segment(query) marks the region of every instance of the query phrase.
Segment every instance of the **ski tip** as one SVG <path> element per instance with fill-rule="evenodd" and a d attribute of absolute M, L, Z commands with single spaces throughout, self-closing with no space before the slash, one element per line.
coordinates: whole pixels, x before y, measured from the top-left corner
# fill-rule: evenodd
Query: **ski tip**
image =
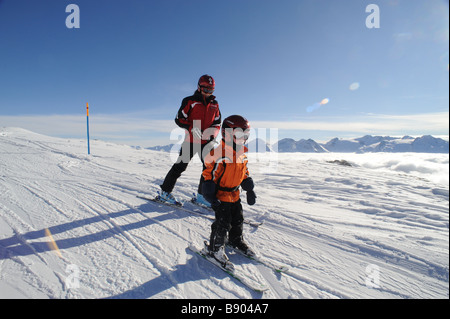
<path fill-rule="evenodd" d="M 182 207 L 183 206 L 183 202 L 177 201 L 174 203 L 170 203 L 162 200 L 159 194 L 154 197 L 145 196 L 141 195 L 136 195 L 137 198 L 144 199 L 144 200 L 156 202 L 172 206 Z"/>
<path fill-rule="evenodd" d="M 256 292 L 263 293 L 269 290 L 270 290 L 270 288 L 265 286 L 264 287 L 256 288 L 256 286 L 253 290 Z"/>

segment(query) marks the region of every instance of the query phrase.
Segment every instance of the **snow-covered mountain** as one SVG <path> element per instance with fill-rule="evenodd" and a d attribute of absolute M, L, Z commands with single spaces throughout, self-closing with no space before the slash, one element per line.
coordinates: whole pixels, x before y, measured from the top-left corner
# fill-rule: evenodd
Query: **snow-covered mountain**
<path fill-rule="evenodd" d="M 395 153 L 404 152 L 427 153 L 449 153 L 449 142 L 445 140 L 428 135 L 416 138 L 407 136 L 401 138 L 386 136 L 375 136 L 367 135 L 363 137 L 349 139 L 335 138 L 325 143 L 318 143 L 311 139 L 303 139 L 296 141 L 291 138 L 285 138 L 280 140 L 271 146 L 261 139 L 254 139 L 249 142 L 249 148 L 250 152 L 271 152 L 276 151 L 282 153 L 302 152 L 303 153 L 322 153 L 326 152 L 349 153 L 358 153 L 391 152 Z M 151 150 L 166 151 L 172 150 L 173 144 L 165 146 L 150 147 Z"/>
<path fill-rule="evenodd" d="M 324 144 L 323 143 L 324 148 L 331 152 L 354 152 L 358 153 L 375 152 L 406 152 L 429 153 L 449 153 L 449 142 L 442 139 L 427 135 L 415 138 L 409 136 L 405 136 L 401 138 L 397 138 L 386 136 L 375 136 L 367 135 L 363 137 L 352 139 L 341 139 L 335 138 Z"/>
<path fill-rule="evenodd" d="M 168 299 L 295 298 L 448 298 L 449 292 L 449 154 L 379 154 L 304 153 L 249 154 L 249 169 L 256 185 L 257 203 L 248 207 L 242 194 L 245 218 L 265 223 L 259 229 L 244 225 L 245 240 L 267 261 L 289 266 L 287 274 L 278 274 L 269 269 L 230 252 L 229 256 L 239 270 L 265 283 L 271 288 L 265 293 L 254 292 L 191 252 L 187 247 L 191 244 L 199 246 L 210 236 L 211 220 L 182 210 L 137 198 L 138 194 L 156 194 L 165 175 L 172 165 L 170 153 L 147 150 L 95 140 L 91 141 L 91 155 L 87 155 L 86 140 L 54 138 L 15 128 L 0 128 L 0 298 L 163 298 Z M 196 189 L 201 169 L 201 161 L 193 161 L 177 182 L 173 195 L 186 201 Z M 268 158 L 277 159 L 277 163 L 267 163 Z M 186 202 L 185 207 L 194 209 L 193 204 Z M 213 217 L 212 212 L 202 211 L 208 216 Z M 340 165 L 344 160 L 352 165 Z"/>
<path fill-rule="evenodd" d="M 149 147 L 146 149 L 151 150 L 163 152 L 178 152 L 180 148 L 180 144 L 169 144 L 169 145 Z"/>
<path fill-rule="evenodd" d="M 306 140 L 302 139 L 298 141 L 289 138 L 285 138 L 274 144 L 273 148 L 279 152 L 292 152 L 315 153 L 322 153 L 327 151 L 323 146 L 311 139 Z"/>

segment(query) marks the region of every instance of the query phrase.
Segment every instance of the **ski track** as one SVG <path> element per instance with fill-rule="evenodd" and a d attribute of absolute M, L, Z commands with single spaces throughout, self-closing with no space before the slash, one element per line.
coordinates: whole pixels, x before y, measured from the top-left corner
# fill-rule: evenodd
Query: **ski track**
<path fill-rule="evenodd" d="M 0 297 L 39 298 L 360 298 L 448 298 L 448 185 L 438 185 L 414 176 L 382 173 L 363 167 L 342 167 L 319 160 L 308 161 L 291 154 L 284 156 L 276 172 L 263 172 L 268 165 L 263 160 L 249 163 L 250 170 L 257 186 L 257 206 L 244 205 L 245 217 L 264 222 L 258 229 L 245 225 L 245 239 L 270 263 L 288 265 L 288 273 L 279 274 L 264 266 L 232 253 L 230 255 L 237 268 L 251 274 L 269 286 L 270 290 L 264 293 L 253 292 L 221 271 L 208 266 L 187 250 L 189 243 L 200 244 L 209 236 L 211 221 L 176 208 L 135 198 L 138 193 L 155 194 L 169 165 L 168 154 L 142 150 L 93 140 L 93 156 L 85 156 L 85 141 L 52 138 L 20 130 L 0 129 L 0 155 L 2 162 L 0 169 Z M 178 181 L 175 196 L 188 199 L 196 188 L 201 164 L 195 160 Z M 380 285 L 376 288 L 367 287 L 367 265 L 378 265 Z M 68 286 L 68 265 L 75 265 L 79 271 L 79 287 Z M 59 251 L 50 248 L 46 230 L 52 234 Z"/>

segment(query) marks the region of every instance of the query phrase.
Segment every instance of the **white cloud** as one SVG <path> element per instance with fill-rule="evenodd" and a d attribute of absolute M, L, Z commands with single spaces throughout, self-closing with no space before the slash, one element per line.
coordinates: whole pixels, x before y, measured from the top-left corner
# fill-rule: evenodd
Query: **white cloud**
<path fill-rule="evenodd" d="M 281 130 L 306 131 L 332 131 L 345 133 L 350 132 L 364 134 L 381 134 L 386 135 L 393 134 L 448 134 L 449 126 L 449 112 L 442 112 L 440 113 L 417 114 L 411 115 L 395 115 L 369 114 L 351 117 L 330 117 L 305 119 L 294 121 L 251 121 L 252 126 L 256 128 L 277 128 Z"/>

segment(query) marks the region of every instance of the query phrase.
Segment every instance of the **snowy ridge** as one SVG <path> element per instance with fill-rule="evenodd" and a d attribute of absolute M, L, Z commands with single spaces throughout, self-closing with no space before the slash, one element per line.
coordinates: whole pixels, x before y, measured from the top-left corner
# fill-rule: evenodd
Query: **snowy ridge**
<path fill-rule="evenodd" d="M 311 139 L 306 140 L 302 139 L 298 141 L 288 138 L 282 139 L 271 147 L 279 152 L 292 152 L 315 153 L 331 152 L 346 153 L 364 153 L 387 152 L 397 153 L 402 152 L 429 153 L 449 153 L 449 142 L 445 140 L 428 135 L 415 138 L 409 136 L 405 136 L 401 138 L 386 136 L 375 136 L 367 135 L 363 137 L 350 139 L 345 139 L 335 138 L 325 143 L 318 143 Z"/>
<path fill-rule="evenodd" d="M 367 135 L 363 137 L 352 139 L 341 139 L 335 138 L 322 145 L 326 150 L 332 152 L 354 152 L 358 153 L 377 152 L 405 152 L 428 153 L 449 153 L 449 142 L 445 140 L 428 135 L 415 138 L 409 136 L 405 136 L 401 138 L 397 138 L 388 136 L 375 136 Z"/>
<path fill-rule="evenodd" d="M 263 293 L 254 292 L 219 270 L 200 262 L 187 248 L 190 243 L 200 245 L 209 235 L 211 221 L 168 206 L 139 199 L 136 195 L 142 193 L 155 194 L 161 181 L 171 165 L 170 154 L 99 141 L 91 141 L 91 156 L 86 155 L 86 141 L 48 137 L 17 128 L 0 128 L 0 298 L 191 298 L 195 299 L 238 298 L 449 298 L 449 217 L 448 154 L 332 154 L 279 154 L 276 169 L 269 170 L 266 161 L 254 154 L 249 157 L 249 168 L 255 182 L 258 198 L 255 206 L 244 205 L 244 215 L 265 223 L 258 228 L 245 226 L 244 233 L 247 242 L 269 262 L 289 266 L 287 274 L 279 274 L 242 256 L 232 255 L 236 267 L 266 281 L 271 289 Z M 189 198 L 197 186 L 201 165 L 197 159 L 180 178 L 174 192 L 180 198 Z M 331 161 L 343 158 L 353 166 L 342 166 Z"/>
<path fill-rule="evenodd" d="M 294 152 L 309 153 L 324 153 L 328 152 L 343 153 L 377 153 L 381 152 L 398 153 L 412 152 L 417 153 L 449 153 L 449 141 L 428 135 L 416 138 L 407 136 L 401 138 L 386 136 L 376 136 L 366 135 L 365 137 L 346 139 L 335 138 L 325 143 L 319 143 L 311 139 L 301 139 L 297 141 L 291 138 L 285 138 L 280 140 L 271 146 L 262 139 L 258 138 L 250 140 L 247 146 L 251 153 L 256 152 L 260 153 L 271 152 L 290 153 Z M 171 151 L 176 152 L 180 151 L 178 145 L 171 144 L 166 146 L 159 146 L 147 148 L 153 150 L 170 152 Z"/>

